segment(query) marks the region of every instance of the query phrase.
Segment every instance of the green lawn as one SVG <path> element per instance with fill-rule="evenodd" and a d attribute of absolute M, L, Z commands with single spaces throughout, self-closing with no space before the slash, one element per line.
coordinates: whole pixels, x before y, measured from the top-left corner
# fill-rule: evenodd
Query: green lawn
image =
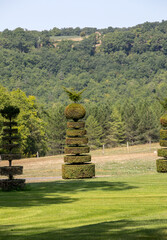
<path fill-rule="evenodd" d="M 162 240 L 167 239 L 167 174 L 151 173 L 153 174 L 141 174 L 126 176 L 116 176 L 108 178 L 99 178 L 84 180 L 78 180 L 58 181 L 46 183 L 32 183 L 28 185 L 27 191 L 13 192 L 0 192 L 0 240 L 40 240 L 44 239 L 46 240 L 59 239 L 78 240 L 82 239 L 87 240 L 128 239 L 157 239 Z"/>
<path fill-rule="evenodd" d="M 158 144 L 152 144 L 151 150 L 149 145 L 134 146 L 130 148 L 130 153 L 128 154 L 125 148 L 107 149 L 103 155 L 101 150 L 92 152 L 93 160 L 96 165 L 96 176 L 102 176 L 93 179 L 81 180 L 55 180 L 51 182 L 35 183 L 28 183 L 26 191 L 14 192 L 4 192 L 0 191 L 0 240 L 67 240 L 111 240 L 115 239 L 119 240 L 123 239 L 130 240 L 138 239 L 163 240 L 167 240 L 167 174 L 158 174 L 156 171 L 155 161 L 157 157 L 155 150 L 159 147 Z M 61 176 L 61 165 L 63 162 L 63 156 L 57 156 L 35 159 L 28 159 L 21 162 L 24 165 L 25 173 L 24 177 Z"/>

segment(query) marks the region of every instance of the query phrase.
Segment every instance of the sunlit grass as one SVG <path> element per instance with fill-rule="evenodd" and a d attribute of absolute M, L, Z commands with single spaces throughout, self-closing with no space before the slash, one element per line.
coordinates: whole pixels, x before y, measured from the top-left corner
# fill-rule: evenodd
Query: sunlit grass
<path fill-rule="evenodd" d="M 25 191 L 13 192 L 0 192 L 0 240 L 55 240 L 59 239 L 78 240 L 96 240 L 125 239 L 129 240 L 140 239 L 155 239 L 163 240 L 167 239 L 167 174 L 160 174 L 156 173 L 155 162 L 157 155 L 153 152 L 158 148 L 158 143 L 150 147 L 145 145 L 131 147 L 129 154 L 125 152 L 119 153 L 127 149 L 107 149 L 104 153 L 99 150 L 92 152 L 92 158 L 96 165 L 96 178 L 92 179 L 78 180 L 59 180 L 50 182 L 32 183 L 27 184 L 27 188 Z M 25 160 L 21 160 L 24 165 L 26 173 L 24 176 L 34 176 L 49 176 L 49 173 L 60 177 L 61 171 L 61 165 L 63 161 L 63 156 L 34 159 Z M 55 168 L 58 168 L 56 173 Z"/>
<path fill-rule="evenodd" d="M 59 181 L 48 183 L 37 183 L 28 185 L 28 190 L 24 192 L 18 192 L 4 193 L 0 192 L 0 202 L 1 208 L 0 213 L 1 217 L 0 222 L 1 227 L 0 238 L 2 240 L 6 239 L 10 240 L 63 239 L 88 239 L 92 240 L 97 239 L 166 239 L 167 235 L 166 229 L 167 225 L 167 194 L 166 190 L 167 175 L 161 174 L 146 175 L 142 176 L 131 176 L 112 178 L 102 178 L 86 180 L 81 180 Z"/>

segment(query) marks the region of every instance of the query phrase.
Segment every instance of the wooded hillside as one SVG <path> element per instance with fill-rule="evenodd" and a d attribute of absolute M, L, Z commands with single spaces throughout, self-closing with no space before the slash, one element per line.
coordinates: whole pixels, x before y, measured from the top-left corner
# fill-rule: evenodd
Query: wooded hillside
<path fill-rule="evenodd" d="M 158 140 L 159 117 L 162 113 L 162 107 L 156 99 L 165 97 L 167 93 L 167 21 L 162 22 L 146 23 L 130 28 L 114 28 L 110 27 L 106 29 L 86 28 L 82 29 L 78 28 L 66 28 L 62 29 L 54 28 L 49 31 L 30 31 L 18 28 L 13 31 L 7 29 L 0 33 L 0 84 L 5 87 L 10 91 L 18 88 L 25 92 L 27 96 L 34 95 L 37 99 L 38 103 L 42 104 L 44 109 L 49 112 L 54 123 L 51 128 L 62 130 L 59 134 L 55 133 L 50 129 L 48 134 L 50 141 L 49 145 L 51 150 L 55 148 L 55 139 L 58 139 L 56 148 L 60 148 L 63 144 L 64 125 L 57 129 L 58 124 L 64 124 L 63 115 L 64 105 L 69 103 L 68 99 L 62 87 L 79 89 L 88 88 L 83 94 L 82 102 L 85 104 L 87 111 L 87 117 L 86 117 L 88 133 L 92 147 L 98 147 L 104 144 L 107 146 L 113 146 L 129 141 L 133 143 L 145 142 Z M 71 41 L 67 36 L 82 36 L 83 41 Z M 60 40 L 62 36 L 66 36 L 61 42 Z M 94 129 L 90 126 L 94 123 Z M 59 41 L 55 40 L 59 36 Z M 55 134 L 58 135 L 50 137 Z"/>

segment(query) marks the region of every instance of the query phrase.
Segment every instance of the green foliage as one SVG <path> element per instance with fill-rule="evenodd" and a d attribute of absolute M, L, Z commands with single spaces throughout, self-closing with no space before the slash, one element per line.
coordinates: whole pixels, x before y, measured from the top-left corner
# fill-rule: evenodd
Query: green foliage
<path fill-rule="evenodd" d="M 64 156 L 64 161 L 65 163 L 74 164 L 82 163 L 86 163 L 91 161 L 91 155 L 85 155 L 81 154 L 83 155 L 68 155 Z"/>
<path fill-rule="evenodd" d="M 118 146 L 120 144 L 125 143 L 125 138 L 126 140 L 125 133 L 125 124 L 122 119 L 122 117 L 118 109 L 114 108 L 110 117 L 109 124 L 109 129 L 106 143 L 108 147 L 109 146 L 115 147 Z"/>
<path fill-rule="evenodd" d="M 65 154 L 76 154 L 76 155 L 85 153 L 89 153 L 90 149 L 88 146 L 79 146 L 75 147 L 67 146 L 69 147 L 65 147 Z"/>
<path fill-rule="evenodd" d="M 85 109 L 81 104 L 75 103 L 71 103 L 73 104 L 69 104 L 65 109 L 65 115 L 67 119 L 72 119 L 77 122 L 79 120 L 83 118 L 84 118 L 84 117 L 86 113 Z"/>
<path fill-rule="evenodd" d="M 164 109 L 167 110 L 167 98 L 165 98 L 162 100 L 161 100 L 158 98 L 157 98 Z"/>
<path fill-rule="evenodd" d="M 60 154 L 64 153 L 65 138 L 66 132 L 66 119 L 64 115 L 64 112 L 65 106 L 61 104 L 58 104 L 54 106 L 48 111 L 49 115 L 44 117 L 47 124 L 46 126 L 47 126 L 46 130 L 48 138 L 48 149 L 47 154 L 50 155 Z"/>
<path fill-rule="evenodd" d="M 63 164 L 62 167 L 62 178 L 65 179 L 74 179 L 91 178 L 95 176 L 95 164 L 91 163 L 86 163 L 88 164 Z"/>
<path fill-rule="evenodd" d="M 83 91 L 77 92 L 73 89 L 71 91 L 67 89 L 64 87 L 63 88 L 65 92 L 66 92 L 69 97 L 69 99 L 75 102 L 75 103 L 79 101 L 81 99 L 81 95 L 86 89 L 81 90 Z"/>
<path fill-rule="evenodd" d="M 50 112 L 50 120 L 46 117 L 42 117 L 42 129 L 35 136 L 30 132 L 39 127 L 40 123 L 38 123 L 36 116 L 30 118 L 33 123 L 36 127 L 30 130 L 26 130 L 24 136 L 30 135 L 30 141 L 25 139 L 24 144 L 29 146 L 26 151 L 27 153 L 37 149 L 43 149 L 46 142 L 46 131 L 49 138 L 50 153 L 57 152 L 62 152 L 63 146 L 64 122 L 62 109 L 60 115 L 54 116 L 49 109 L 53 110 L 55 105 L 61 104 L 64 106 L 68 104 L 68 96 L 70 96 L 74 102 L 80 101 L 85 105 L 87 112 L 86 120 L 90 114 L 94 117 L 101 129 L 102 134 L 98 140 L 93 143 L 96 147 L 105 144 L 109 146 L 109 136 L 111 132 L 111 122 L 114 129 L 112 140 L 116 145 L 122 143 L 126 140 L 132 143 L 138 143 L 158 140 L 159 119 L 163 111 L 163 107 L 166 107 L 167 77 L 167 45 L 166 41 L 167 35 L 167 21 L 160 22 L 146 23 L 130 28 L 115 28 L 109 27 L 105 29 L 87 28 L 67 28 L 59 29 L 55 27 L 49 31 L 30 31 L 19 28 L 12 31 L 7 29 L 0 33 L 0 83 L 10 91 L 20 89 L 25 92 L 27 96 L 35 96 L 40 104 L 44 104 L 44 108 Z M 0 110 L 7 104 L 14 105 L 6 89 L 0 86 Z M 124 123 L 124 135 L 118 134 L 118 129 L 122 128 L 116 120 L 111 120 L 112 110 L 115 106 L 122 120 L 119 122 Z M 57 134 L 50 133 L 54 131 L 50 123 L 52 116 L 55 121 L 54 126 L 57 130 L 60 136 L 60 142 Z M 81 32 L 85 32 L 86 36 L 83 40 L 78 41 Z M 161 107 L 156 98 L 162 99 L 162 107 Z M 86 87 L 87 91 L 83 92 L 82 99 L 80 99 L 82 91 Z M 77 36 L 76 41 L 73 41 L 73 36 Z M 57 123 L 60 118 L 63 124 Z M 75 90 L 69 90 L 72 85 Z M 45 122 L 48 122 L 48 127 L 45 126 Z M 65 91 L 62 86 L 66 86 Z M 43 133 L 43 138 L 39 137 Z M 55 140 L 52 138 L 55 134 Z M 57 128 L 61 125 L 60 130 Z M 38 142 L 37 146 L 34 142 Z"/>
<path fill-rule="evenodd" d="M 167 159 L 167 148 L 160 148 L 162 149 L 158 149 L 158 155 L 159 157 L 163 157 Z"/>
<path fill-rule="evenodd" d="M 102 127 L 100 125 L 95 118 L 91 115 L 89 115 L 86 121 L 86 125 L 87 135 L 89 140 L 89 144 L 92 150 L 93 149 L 97 147 L 100 147 L 102 144 L 101 140 L 103 135 Z"/>
<path fill-rule="evenodd" d="M 40 114 L 40 110 L 37 106 L 36 100 L 34 96 L 31 96 L 27 97 L 25 93 L 20 90 L 19 89 L 11 92 L 7 92 L 6 88 L 1 97 L 3 100 L 3 96 L 7 96 L 6 101 L 2 102 L 0 102 L 0 108 L 4 108 L 5 112 L 4 111 L 4 116 L 8 117 L 12 117 L 14 112 L 14 116 L 18 115 L 17 119 L 18 127 L 18 132 L 20 136 L 20 140 L 21 150 L 22 155 L 29 156 L 36 155 L 37 151 L 38 151 L 40 155 L 45 155 L 46 153 L 47 148 L 46 139 L 46 133 L 44 120 L 41 119 Z M 0 91 L 4 90 L 4 88 L 0 86 Z M 16 107 L 11 107 L 11 104 Z M 0 126 L 1 128 L 1 132 L 2 130 L 2 126 Z M 5 106 L 2 105 L 5 104 Z M 0 111 L 3 112 L 3 110 Z"/>
<path fill-rule="evenodd" d="M 12 106 L 5 106 L 0 112 L 3 117 L 9 120 L 10 120 L 17 117 L 20 112 L 20 109 L 16 107 Z"/>
<path fill-rule="evenodd" d="M 156 160 L 157 172 L 159 172 L 166 173 L 167 171 L 167 159 L 158 159 Z"/>

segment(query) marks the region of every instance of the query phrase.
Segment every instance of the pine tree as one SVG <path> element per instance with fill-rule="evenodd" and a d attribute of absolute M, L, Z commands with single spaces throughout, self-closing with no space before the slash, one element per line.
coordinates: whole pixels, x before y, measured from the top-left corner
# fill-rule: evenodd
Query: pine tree
<path fill-rule="evenodd" d="M 89 116 L 86 121 L 86 125 L 87 135 L 89 140 L 89 144 L 92 149 L 98 147 L 100 147 L 102 144 L 101 139 L 103 135 L 102 128 L 97 121 L 93 116 L 89 115 Z"/>
<path fill-rule="evenodd" d="M 134 144 L 139 142 L 138 137 L 139 132 L 138 130 L 138 126 L 140 119 L 139 114 L 138 116 L 138 111 L 135 105 L 131 101 L 127 101 L 123 106 L 122 110 L 123 116 L 123 120 L 125 124 L 125 130 L 126 140 L 131 143 Z"/>
<path fill-rule="evenodd" d="M 143 102 L 140 107 L 139 111 L 139 116 L 140 120 L 138 126 L 138 137 L 140 142 L 143 143 L 149 142 L 153 140 L 158 140 L 159 132 L 159 118 L 157 122 L 157 120 L 156 113 L 153 108 L 151 108 L 147 102 Z"/>
<path fill-rule="evenodd" d="M 117 108 L 114 108 L 112 113 L 110 117 L 109 125 L 110 125 L 109 129 L 109 133 L 107 139 L 107 145 L 114 147 L 120 144 L 125 142 L 125 125 L 123 121 L 120 113 Z"/>

